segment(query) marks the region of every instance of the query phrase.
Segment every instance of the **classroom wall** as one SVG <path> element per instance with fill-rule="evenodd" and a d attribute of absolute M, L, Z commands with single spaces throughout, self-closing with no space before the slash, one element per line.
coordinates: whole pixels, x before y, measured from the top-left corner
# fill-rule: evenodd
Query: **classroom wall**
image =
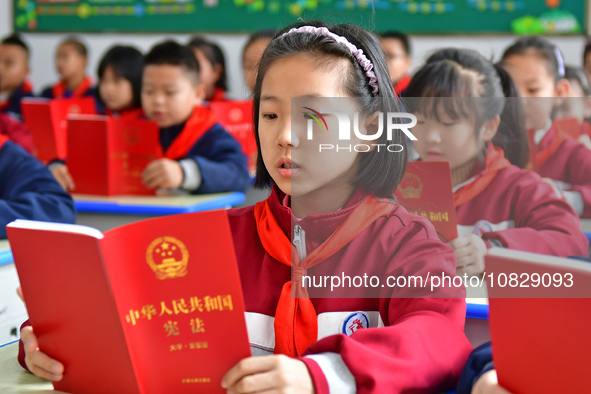
<path fill-rule="evenodd" d="M 411 36 L 415 69 L 419 66 L 431 52 L 439 48 L 453 46 L 478 50 L 487 57 L 497 60 L 505 48 L 514 40 L 514 36 L 492 36 L 484 35 L 462 36 L 451 35 L 447 36 Z M 191 35 L 128 34 L 102 33 L 104 34 L 85 34 L 79 35 L 89 47 L 90 54 L 88 71 L 93 76 L 101 56 L 108 47 L 117 44 L 135 45 L 141 50 L 148 50 L 154 43 L 166 38 L 173 38 L 185 43 Z M 53 58 L 56 45 L 66 35 L 60 34 L 34 34 L 30 33 L 23 35 L 30 46 L 32 54 L 32 73 L 30 78 L 37 90 L 54 82 L 57 78 L 53 64 Z M 225 52 L 228 69 L 230 96 L 237 98 L 243 98 L 249 95 L 242 78 L 241 67 L 242 48 L 247 38 L 245 34 L 205 35 L 219 44 Z M 582 54 L 586 39 L 582 36 L 571 36 L 567 37 L 549 37 L 551 41 L 558 45 L 563 53 L 567 64 L 582 66 Z M 8 0 L 0 0 L 0 38 L 12 32 L 12 2 Z M 586 8 L 591 12 L 591 6 Z"/>

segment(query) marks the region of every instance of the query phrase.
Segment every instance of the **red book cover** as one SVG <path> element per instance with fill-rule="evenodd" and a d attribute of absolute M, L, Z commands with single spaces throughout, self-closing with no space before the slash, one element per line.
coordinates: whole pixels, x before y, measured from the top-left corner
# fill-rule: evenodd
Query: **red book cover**
<path fill-rule="evenodd" d="M 567 117 L 569 118 L 565 118 L 555 119 L 553 122 L 556 127 L 561 131 L 565 133 L 571 137 L 571 138 L 578 139 L 582 132 L 582 125 L 577 118 L 571 117 Z"/>
<path fill-rule="evenodd" d="M 415 161 L 408 163 L 406 171 L 401 182 L 395 192 L 396 199 L 411 213 L 423 216 L 432 222 L 442 241 L 448 242 L 458 237 L 455 207 L 453 201 L 453 189 L 449 162 L 431 162 Z"/>
<path fill-rule="evenodd" d="M 30 221 L 16 221 L 9 225 L 8 234 L 31 322 L 38 337 L 40 350 L 65 364 L 64 379 L 53 384 L 56 390 L 79 393 L 182 393 L 195 392 L 222 393 L 221 380 L 225 373 L 240 360 L 250 356 L 241 286 L 229 224 L 225 210 L 166 216 L 134 223 L 101 233 L 90 227 Z"/>
<path fill-rule="evenodd" d="M 485 258 L 490 314 L 489 320 L 494 362 L 500 384 L 512 393 L 577 393 L 588 392 L 591 385 L 591 377 L 588 372 L 588 367 L 591 362 L 591 339 L 589 332 L 591 321 L 591 264 L 579 261 L 493 247 Z"/>
<path fill-rule="evenodd" d="M 21 103 L 24 121 L 32 132 L 34 144 L 34 152 L 36 157 L 44 163 L 57 159 L 66 159 L 67 155 L 66 137 L 67 125 L 67 116 L 71 114 L 94 114 L 96 111 L 95 99 L 91 97 L 86 97 L 82 98 L 62 99 L 50 99 L 27 98 L 23 99 Z"/>
<path fill-rule="evenodd" d="M 142 172 L 149 163 L 163 155 L 159 141 L 159 129 L 155 122 L 139 119 L 114 118 L 103 116 L 69 116 L 68 121 L 68 167 L 76 186 L 75 193 L 99 195 L 155 195 L 155 190 L 147 189 L 142 182 Z"/>
<path fill-rule="evenodd" d="M 234 101 L 214 102 L 210 104 L 211 111 L 217 116 L 219 121 L 241 145 L 244 152 L 248 159 L 249 168 L 253 170 L 256 163 L 256 158 L 257 148 L 254 133 L 254 126 L 252 116 L 253 107 L 251 99 L 243 101 Z"/>

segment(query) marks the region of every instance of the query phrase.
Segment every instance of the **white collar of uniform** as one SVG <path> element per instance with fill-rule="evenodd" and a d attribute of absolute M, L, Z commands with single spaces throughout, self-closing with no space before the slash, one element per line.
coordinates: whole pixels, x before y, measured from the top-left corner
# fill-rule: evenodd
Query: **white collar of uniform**
<path fill-rule="evenodd" d="M 534 142 L 536 146 L 539 145 L 551 127 L 552 123 L 551 119 L 547 119 L 546 124 L 543 128 L 535 131 L 534 134 Z"/>
<path fill-rule="evenodd" d="M 472 177 L 467 180 L 457 185 L 452 189 L 454 194 L 460 189 L 465 186 L 472 182 L 476 179 L 476 177 Z"/>

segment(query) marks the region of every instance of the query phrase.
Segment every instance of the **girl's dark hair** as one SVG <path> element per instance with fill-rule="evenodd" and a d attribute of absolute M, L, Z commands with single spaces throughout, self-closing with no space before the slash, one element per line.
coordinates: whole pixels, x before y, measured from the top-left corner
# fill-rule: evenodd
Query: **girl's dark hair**
<path fill-rule="evenodd" d="M 529 144 L 526 132 L 525 119 L 525 109 L 517 87 L 510 75 L 500 63 L 494 65 L 500 80 L 504 94 L 507 99 L 501 115 L 501 119 L 498 130 L 492 141 L 494 145 L 499 146 L 504 150 L 505 156 L 512 164 L 524 169 L 529 159 Z"/>
<path fill-rule="evenodd" d="M 492 64 L 476 51 L 467 49 L 447 48 L 435 52 L 428 58 L 426 63 L 413 77 L 405 93 L 406 101 L 411 112 L 417 112 L 439 120 L 439 110 L 440 104 L 451 119 L 456 120 L 474 115 L 476 120 L 475 129 L 479 130 L 485 122 L 502 113 L 505 102 L 499 78 Z"/>
<path fill-rule="evenodd" d="M 70 36 L 61 41 L 59 45 L 59 46 L 66 45 L 66 44 L 71 45 L 72 45 L 76 52 L 80 55 L 84 57 L 87 57 L 88 53 L 87 47 L 82 43 L 82 41 L 75 36 Z"/>
<path fill-rule="evenodd" d="M 342 89 L 350 97 L 356 98 L 360 111 L 367 116 L 378 111 L 385 112 L 400 112 L 400 105 L 392 87 L 385 58 L 377 38 L 372 34 L 357 25 L 331 25 L 317 21 L 295 23 L 281 30 L 266 48 L 260 62 L 255 86 L 253 90 L 254 104 L 253 112 L 255 135 L 258 151 L 261 152 L 259 133 L 259 114 L 262 83 L 268 70 L 277 60 L 299 55 L 308 55 L 316 58 L 317 67 L 326 70 L 334 70 L 335 62 L 344 59 L 348 60 L 346 73 L 341 78 Z M 352 182 L 355 187 L 362 187 L 377 197 L 390 198 L 405 172 L 407 160 L 405 135 L 401 132 L 394 132 L 392 140 L 387 140 L 387 133 L 385 132 L 373 143 L 386 145 L 397 144 L 404 146 L 404 150 L 399 153 L 388 152 L 387 149 L 378 149 L 362 154 L 360 161 L 359 172 Z M 361 50 L 372 63 L 379 87 L 379 98 L 373 97 L 368 78 L 357 60 L 350 51 L 326 36 L 317 34 L 298 32 L 282 36 L 286 31 L 303 26 L 326 27 L 329 31 L 344 38 Z M 264 164 L 261 153 L 257 156 L 255 186 L 261 188 L 271 185 L 273 181 Z"/>
<path fill-rule="evenodd" d="M 584 70 L 578 67 L 572 66 L 565 66 L 565 78 L 570 81 L 576 81 L 581 87 L 585 96 L 591 96 L 591 85 L 589 80 Z"/>
<path fill-rule="evenodd" d="M 253 44 L 255 42 L 262 39 L 268 40 L 272 40 L 275 36 L 276 34 L 276 30 L 268 29 L 264 30 L 261 30 L 251 34 L 243 48 L 242 57 L 243 59 L 245 53 L 249 46 Z"/>
<path fill-rule="evenodd" d="M 564 59 L 558 47 L 554 45 L 545 38 L 537 36 L 530 36 L 517 39 L 512 45 L 505 50 L 502 57 L 502 62 L 512 55 L 524 55 L 532 51 L 545 60 L 549 71 L 556 82 L 565 77 L 564 76 L 565 70 L 564 63 Z"/>
<path fill-rule="evenodd" d="M 202 37 L 198 36 L 193 36 L 190 40 L 188 44 L 189 47 L 201 50 L 210 63 L 214 66 L 220 65 L 222 70 L 220 77 L 216 82 L 215 86 L 227 92 L 228 88 L 225 57 L 221 48 L 216 44 L 206 40 Z"/>
<path fill-rule="evenodd" d="M 144 58 L 141 52 L 136 48 L 129 46 L 121 46 L 117 45 L 110 48 L 105 54 L 101 60 L 98 67 L 97 74 L 100 80 L 103 78 L 106 68 L 110 67 L 117 78 L 122 78 L 127 80 L 131 83 L 133 94 L 133 104 L 134 108 L 141 108 L 141 93 L 142 77 L 144 62 Z M 97 95 L 100 103 L 104 105 L 99 95 Z"/>

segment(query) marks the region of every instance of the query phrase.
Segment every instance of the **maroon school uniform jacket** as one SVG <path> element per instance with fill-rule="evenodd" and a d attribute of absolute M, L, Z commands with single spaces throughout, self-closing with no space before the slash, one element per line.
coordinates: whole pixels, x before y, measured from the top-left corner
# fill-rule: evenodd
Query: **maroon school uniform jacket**
<path fill-rule="evenodd" d="M 475 233 L 490 243 L 513 249 L 558 256 L 587 255 L 588 242 L 581 229 L 580 220 L 566 200 L 556 194 L 551 186 L 545 182 L 536 173 L 511 165 L 498 171 L 495 177 L 478 195 L 456 208 L 458 227 L 458 234 L 462 236 Z M 454 188 L 455 193 L 487 172 L 487 168 L 481 168 L 467 181 Z"/>
<path fill-rule="evenodd" d="M 378 287 L 368 291 L 358 288 L 331 291 L 308 284 L 308 291 L 317 314 L 318 341 L 307 349 L 302 359 L 308 367 L 318 393 L 339 392 L 346 393 L 356 388 L 358 393 L 440 392 L 453 386 L 471 349 L 463 332 L 466 305 L 464 288 L 436 289 L 433 294 L 428 288 L 398 288 Z M 455 276 L 455 258 L 452 248 L 440 242 L 432 225 L 424 218 L 410 214 L 401 206 L 393 204 L 393 211 L 387 216 L 379 218 L 336 254 L 308 270 L 307 275 L 314 278 L 329 276 L 378 276 L 383 284 L 386 276 L 419 276 L 425 279 L 430 275 Z M 247 328 L 254 355 L 272 354 L 275 346 L 274 317 L 283 284 L 290 280 L 291 268 L 275 260 L 265 251 L 258 236 L 253 206 L 229 211 L 245 300 Z M 297 223 L 301 228 L 301 241 L 308 253 L 318 247 L 367 196 L 357 190 L 342 209 L 331 213 L 310 215 Z M 270 197 L 271 210 L 286 235 L 291 237 L 296 221 L 289 208 L 281 203 L 286 197 L 275 187 Z"/>
<path fill-rule="evenodd" d="M 582 196 L 584 207 L 581 217 L 586 218 L 591 218 L 591 151 L 574 139 L 569 138 L 563 139 L 563 141 L 553 153 L 541 163 L 534 164 L 534 169 L 543 177 L 547 177 L 564 183 L 563 189 L 568 192 L 571 191 L 579 192 Z M 538 153 L 546 149 L 552 149 L 553 143 L 560 137 L 560 133 L 553 124 L 539 144 L 534 149 Z"/>
<path fill-rule="evenodd" d="M 29 153 L 32 154 L 33 152 L 33 142 L 32 135 L 30 131 L 25 124 L 18 121 L 14 119 L 9 115 L 4 113 L 0 113 L 0 134 L 8 136 L 9 139 L 23 148 Z"/>

